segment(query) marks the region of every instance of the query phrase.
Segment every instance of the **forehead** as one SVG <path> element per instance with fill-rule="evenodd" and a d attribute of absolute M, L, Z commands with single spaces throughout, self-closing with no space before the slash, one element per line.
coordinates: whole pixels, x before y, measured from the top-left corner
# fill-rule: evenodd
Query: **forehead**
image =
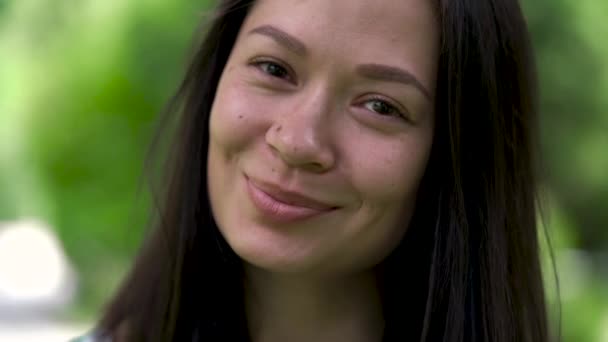
<path fill-rule="evenodd" d="M 363 33 L 370 30 L 377 32 L 382 32 L 390 34 L 395 33 L 395 29 L 400 28 L 403 33 L 412 28 L 422 25 L 427 29 L 432 29 L 434 25 L 435 14 L 432 0 L 256 0 L 252 16 L 274 17 L 282 16 L 282 20 L 287 23 L 312 25 L 325 23 L 336 29 L 340 27 L 350 29 L 357 28 L 358 32 Z"/>
<path fill-rule="evenodd" d="M 261 25 L 270 25 L 278 27 L 302 41 L 317 57 L 342 63 L 351 61 L 355 63 L 385 63 L 410 68 L 429 84 L 434 81 L 428 78 L 433 74 L 436 60 L 438 41 L 438 28 L 432 0 L 257 0 L 245 22 L 241 32 L 248 32 Z"/>

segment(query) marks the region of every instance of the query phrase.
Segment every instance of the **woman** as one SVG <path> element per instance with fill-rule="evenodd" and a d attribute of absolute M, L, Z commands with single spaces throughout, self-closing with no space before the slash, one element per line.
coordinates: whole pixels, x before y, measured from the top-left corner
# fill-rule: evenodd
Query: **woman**
<path fill-rule="evenodd" d="M 131 272 L 97 327 L 97 337 L 126 341 L 549 341 L 535 219 L 536 84 L 526 25 L 517 1 L 411 0 L 391 1 L 339 0 L 225 0 L 220 3 L 169 112 L 180 116 L 155 228 L 143 248 Z"/>

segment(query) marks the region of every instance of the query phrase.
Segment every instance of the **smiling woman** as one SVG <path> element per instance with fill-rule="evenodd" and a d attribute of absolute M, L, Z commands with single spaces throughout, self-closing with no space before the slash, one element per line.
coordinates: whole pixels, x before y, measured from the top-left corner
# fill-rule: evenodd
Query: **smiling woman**
<path fill-rule="evenodd" d="M 460 1 L 268 0 L 252 1 L 222 0 L 169 111 L 180 119 L 155 227 L 129 275 L 97 327 L 95 336 L 123 341 L 549 341 L 535 221 L 535 77 L 525 24 L 517 1 Z"/>
<path fill-rule="evenodd" d="M 210 116 L 208 163 L 209 196 L 215 220 L 222 235 L 241 259 L 279 277 L 287 273 L 301 285 L 305 282 L 330 284 L 325 277 L 357 274 L 364 275 L 389 254 L 403 235 L 416 201 L 416 193 L 430 154 L 434 124 L 433 105 L 419 88 L 425 89 L 412 73 L 417 73 L 430 90 L 434 88 L 438 51 L 438 35 L 431 6 L 411 1 L 369 12 L 367 2 L 307 2 L 263 1 L 253 7 L 243 24 L 218 85 Z M 297 294 L 298 298 L 321 295 L 308 290 Z M 404 16 L 416 16 L 419 21 L 403 24 Z M 316 314 L 321 322 L 331 320 Z M 302 314 L 304 307 L 298 305 L 298 314 Z M 301 321 L 292 316 L 290 322 Z M 334 20 L 341 16 L 348 20 Z"/>

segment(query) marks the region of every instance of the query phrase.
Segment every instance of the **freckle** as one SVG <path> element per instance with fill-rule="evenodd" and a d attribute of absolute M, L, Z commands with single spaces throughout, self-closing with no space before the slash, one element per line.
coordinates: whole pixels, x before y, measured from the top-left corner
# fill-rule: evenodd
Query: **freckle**
<path fill-rule="evenodd" d="M 280 132 L 282 130 L 282 126 L 280 124 L 276 129 L 277 132 Z"/>
<path fill-rule="evenodd" d="M 271 170 L 273 173 L 276 172 L 276 171 L 273 167 Z"/>
<path fill-rule="evenodd" d="M 238 115 L 238 119 L 242 119 L 243 117 L 243 115 Z"/>

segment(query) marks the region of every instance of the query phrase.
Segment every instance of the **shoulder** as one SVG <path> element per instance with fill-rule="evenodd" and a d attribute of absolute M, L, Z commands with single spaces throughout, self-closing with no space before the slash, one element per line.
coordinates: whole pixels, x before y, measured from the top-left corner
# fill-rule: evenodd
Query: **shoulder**
<path fill-rule="evenodd" d="M 112 342 L 112 339 L 107 337 L 99 337 L 92 333 L 90 333 L 79 337 L 78 337 L 69 341 L 70 342 Z"/>
<path fill-rule="evenodd" d="M 68 342 L 126 342 L 134 340 L 135 334 L 132 334 L 132 330 L 131 326 L 128 321 L 122 321 L 116 328 L 107 330 L 98 326 L 97 326 L 84 335 L 71 340 Z"/>
<path fill-rule="evenodd" d="M 83 335 L 85 336 L 78 337 L 70 340 L 69 342 L 95 342 L 95 338 L 91 335 Z"/>

